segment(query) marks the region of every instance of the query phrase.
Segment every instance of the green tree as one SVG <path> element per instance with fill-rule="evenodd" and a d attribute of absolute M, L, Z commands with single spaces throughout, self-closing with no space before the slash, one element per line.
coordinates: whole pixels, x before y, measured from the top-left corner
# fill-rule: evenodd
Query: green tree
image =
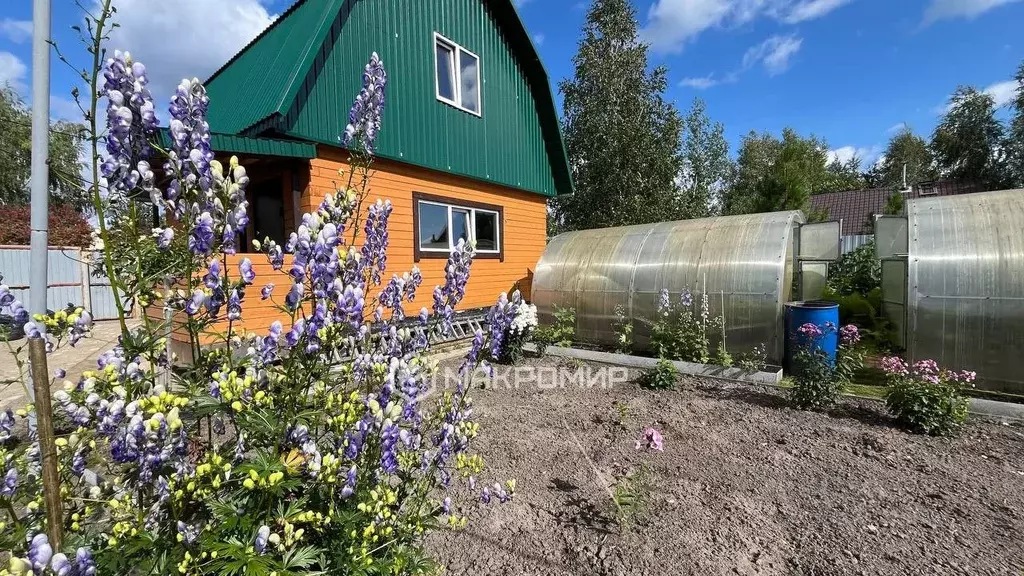
<path fill-rule="evenodd" d="M 826 166 L 826 181 L 824 185 L 817 193 L 831 192 L 862 189 L 867 185 L 861 169 L 861 159 L 856 155 L 843 162 L 837 157 L 832 159 Z"/>
<path fill-rule="evenodd" d="M 1004 141 L 1004 128 L 995 116 L 995 102 L 992 96 L 969 86 L 959 86 L 950 99 L 948 109 L 933 133 L 931 147 L 941 174 L 947 178 L 977 180 L 991 189 L 1003 186 L 1006 177 L 1001 148 Z"/>
<path fill-rule="evenodd" d="M 709 216 L 716 211 L 719 201 L 717 197 L 732 171 L 732 163 L 729 157 L 729 147 L 724 135 L 724 126 L 719 122 L 712 123 L 707 114 L 705 102 L 697 97 L 684 119 L 682 192 L 683 196 L 683 217 L 688 218 L 700 218 Z"/>
<path fill-rule="evenodd" d="M 628 0 L 595 0 L 587 15 L 577 53 L 573 60 L 575 68 L 574 78 L 561 81 L 560 90 L 564 97 L 563 125 L 566 145 L 576 189 L 575 194 L 555 199 L 552 203 L 557 229 L 572 230 L 653 222 L 675 218 L 682 213 L 676 179 L 682 168 L 682 157 L 679 151 L 682 121 L 676 108 L 663 98 L 667 85 L 665 67 L 657 67 L 648 73 L 648 47 L 638 40 L 635 12 Z"/>
<path fill-rule="evenodd" d="M 1009 175 L 1011 180 L 1010 185 L 1014 187 L 1024 187 L 1024 61 L 1018 67 L 1015 77 L 1017 87 L 1014 98 L 1010 105 L 1013 111 L 1013 116 L 1010 122 L 1006 147 L 1008 154 L 1008 165 Z"/>
<path fill-rule="evenodd" d="M 790 128 L 785 128 L 781 140 L 768 133 L 758 134 L 752 131 L 742 139 L 733 183 L 724 196 L 723 206 L 725 213 L 736 214 L 798 209 L 809 211 L 811 195 L 830 191 L 836 182 L 828 167 L 828 146 L 824 141 L 812 136 L 804 138 Z"/>
<path fill-rule="evenodd" d="M 0 204 L 18 205 L 28 203 L 31 159 L 31 113 L 11 88 L 0 88 Z M 52 201 L 57 204 L 67 204 L 82 212 L 87 212 L 90 205 L 89 195 L 82 182 L 79 153 L 83 140 L 83 126 L 59 120 L 50 127 L 50 158 L 49 185 Z"/>
<path fill-rule="evenodd" d="M 880 187 L 899 188 L 903 187 L 903 169 L 906 165 L 906 182 L 909 187 L 925 181 L 934 180 L 937 176 L 934 159 L 932 153 L 924 139 L 914 133 L 907 125 L 902 130 L 891 138 L 886 148 L 882 161 L 875 167 L 873 185 Z"/>

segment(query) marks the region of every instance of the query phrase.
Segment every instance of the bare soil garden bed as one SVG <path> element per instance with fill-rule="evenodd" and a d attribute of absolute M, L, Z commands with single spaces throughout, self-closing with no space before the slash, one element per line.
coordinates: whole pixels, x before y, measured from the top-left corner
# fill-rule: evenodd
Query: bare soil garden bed
<path fill-rule="evenodd" d="M 827 415 L 790 409 L 783 393 L 774 389 L 684 378 L 676 391 L 654 392 L 630 383 L 613 387 L 540 389 L 534 384 L 513 388 L 495 386 L 474 392 L 476 417 L 483 431 L 475 447 L 486 460 L 488 480 L 518 479 L 514 501 L 473 507 L 466 530 L 431 534 L 427 546 L 451 574 L 652 574 L 1009 574 L 1020 576 L 1024 567 L 1024 427 L 973 419 L 957 438 L 931 438 L 895 429 L 880 403 L 846 398 Z M 647 465 L 653 479 L 649 506 L 622 528 L 615 520 L 615 509 L 594 468 L 606 478 Z M 653 426 L 664 435 L 664 452 L 635 449 L 643 426 Z M 557 358 L 527 360 L 525 365 L 556 366 Z M 627 405 L 625 426 L 620 425 L 617 402 Z"/>

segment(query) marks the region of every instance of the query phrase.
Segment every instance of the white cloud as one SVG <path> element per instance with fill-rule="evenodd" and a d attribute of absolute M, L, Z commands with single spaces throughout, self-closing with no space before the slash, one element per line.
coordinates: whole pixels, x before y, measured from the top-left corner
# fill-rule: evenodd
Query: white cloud
<path fill-rule="evenodd" d="M 657 0 L 648 11 L 646 24 L 641 31 L 641 38 L 650 45 L 655 52 L 666 53 L 680 53 L 687 43 L 706 30 L 717 27 L 733 27 L 742 25 L 762 17 L 769 18 L 791 24 L 819 18 L 854 0 Z"/>
<path fill-rule="evenodd" d="M 541 33 L 538 33 L 533 36 L 533 40 L 534 44 L 538 46 L 542 46 L 544 43 L 546 39 L 545 35 Z"/>
<path fill-rule="evenodd" d="M 886 132 L 888 134 L 894 134 L 903 131 L 908 125 L 904 122 L 900 122 L 895 124 L 887 129 Z"/>
<path fill-rule="evenodd" d="M 932 0 L 925 13 L 924 18 L 925 25 L 929 24 L 942 19 L 952 19 L 960 17 L 970 19 L 974 18 L 992 9 L 1015 2 L 1020 0 Z"/>
<path fill-rule="evenodd" d="M 804 0 L 789 9 L 788 13 L 781 17 L 782 21 L 788 24 L 795 24 L 801 22 L 819 18 L 851 2 L 853 0 Z"/>
<path fill-rule="evenodd" d="M 716 78 L 713 73 L 703 77 L 689 77 L 682 79 L 678 84 L 698 90 L 704 90 L 718 85 L 735 83 L 739 78 L 739 72 L 732 72 L 720 78 Z"/>
<path fill-rule="evenodd" d="M 874 165 L 882 155 L 884 148 L 878 144 L 865 147 L 845 146 L 828 151 L 828 158 L 829 162 L 836 160 L 844 164 L 854 157 L 860 158 L 862 168 L 866 168 Z"/>
<path fill-rule="evenodd" d="M 1010 103 L 1015 98 L 1017 90 L 1022 86 L 1015 80 L 1009 80 L 992 84 L 984 89 L 985 93 L 993 97 L 997 108 L 1002 107 Z"/>
<path fill-rule="evenodd" d="M 21 20 L 17 20 L 9 18 L 0 19 L 0 36 L 3 36 L 15 43 L 21 43 L 30 39 L 32 34 L 33 26 L 31 21 Z"/>
<path fill-rule="evenodd" d="M 0 87 L 6 86 L 10 87 L 20 94 L 25 92 L 26 87 L 23 81 L 27 72 L 27 67 L 18 57 L 9 52 L 0 52 Z"/>
<path fill-rule="evenodd" d="M 713 75 L 709 75 L 704 77 L 693 77 L 685 78 L 680 81 L 680 85 L 700 90 L 708 89 L 717 85 L 721 82 L 713 78 Z"/>
<path fill-rule="evenodd" d="M 789 67 L 790 59 L 801 49 L 802 39 L 793 34 L 786 36 L 777 35 L 770 37 L 760 44 L 749 48 L 743 57 L 742 68 L 747 69 L 761 62 L 770 76 L 774 76 L 783 72 Z"/>
<path fill-rule="evenodd" d="M 166 107 L 161 104 L 168 100 L 181 79 L 195 77 L 204 80 L 270 24 L 274 20 L 258 0 L 179 0 L 175 2 L 154 2 L 150 0 L 121 0 L 118 5 L 117 20 L 120 26 L 112 30 L 108 48 L 131 52 L 134 59 L 146 65 L 151 90 L 158 103 L 158 116 L 164 124 L 167 120 Z"/>

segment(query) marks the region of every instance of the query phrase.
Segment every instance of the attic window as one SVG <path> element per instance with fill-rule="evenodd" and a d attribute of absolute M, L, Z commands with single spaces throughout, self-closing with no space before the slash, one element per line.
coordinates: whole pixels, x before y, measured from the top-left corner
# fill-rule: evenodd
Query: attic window
<path fill-rule="evenodd" d="M 481 116 L 480 61 L 478 56 L 435 32 L 434 37 L 436 80 L 436 99 L 477 116 Z"/>

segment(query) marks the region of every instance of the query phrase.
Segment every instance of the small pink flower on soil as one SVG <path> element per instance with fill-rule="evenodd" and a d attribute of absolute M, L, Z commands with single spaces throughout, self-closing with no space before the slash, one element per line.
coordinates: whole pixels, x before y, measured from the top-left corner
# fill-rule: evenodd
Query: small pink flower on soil
<path fill-rule="evenodd" d="M 639 450 L 646 446 L 649 449 L 663 451 L 663 437 L 657 430 L 651 427 L 646 427 L 643 431 L 642 437 L 636 442 L 636 449 Z"/>

